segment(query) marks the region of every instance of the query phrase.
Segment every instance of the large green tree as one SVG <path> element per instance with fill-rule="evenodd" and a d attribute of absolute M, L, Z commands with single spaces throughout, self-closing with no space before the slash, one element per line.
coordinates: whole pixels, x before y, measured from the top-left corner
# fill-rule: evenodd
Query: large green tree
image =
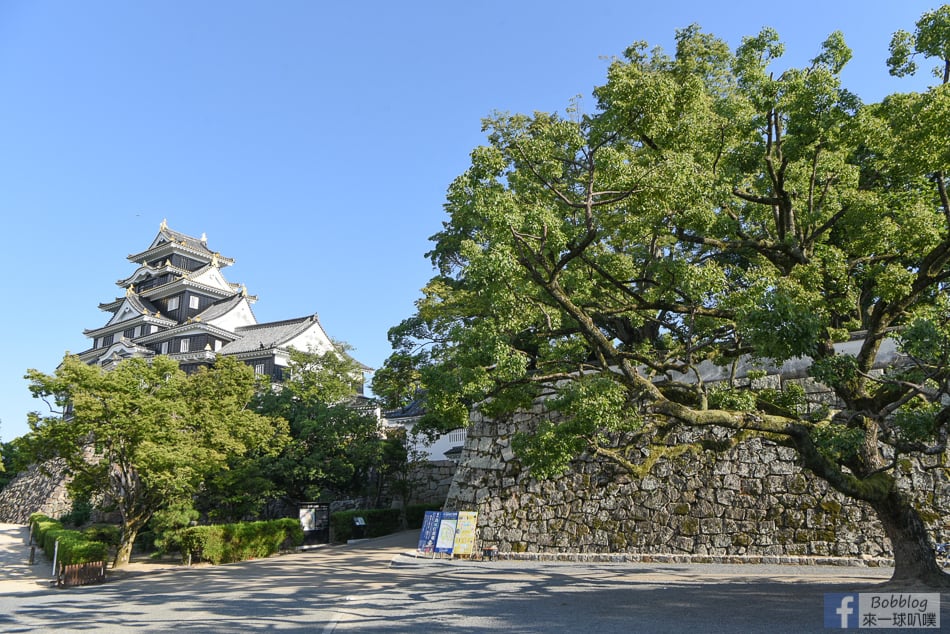
<path fill-rule="evenodd" d="M 324 353 L 291 351 L 291 360 L 280 387 L 261 394 L 256 404 L 258 411 L 288 420 L 291 440 L 279 455 L 265 458 L 260 462 L 262 470 L 287 499 L 297 502 L 322 500 L 362 494 L 366 489 L 371 471 L 378 462 L 381 449 L 381 438 L 376 414 L 354 403 L 362 377 L 361 366 L 347 354 L 345 344 Z"/>
<path fill-rule="evenodd" d="M 278 451 L 286 440 L 286 422 L 277 417 L 263 416 L 248 408 L 258 388 L 253 369 L 231 358 L 219 358 L 214 366 L 186 376 L 176 362 L 162 355 L 152 360 L 132 359 L 121 362 L 111 372 L 87 365 L 75 357 L 66 357 L 52 376 L 32 369 L 27 374 L 32 394 L 49 402 L 53 415 L 31 414 L 27 446 L 35 461 L 62 458 L 73 478 L 70 487 L 77 497 L 99 499 L 102 506 L 113 507 L 121 517 L 122 533 L 115 564 L 120 567 L 129 561 L 135 537 L 155 512 L 174 504 L 188 504 L 207 478 L 228 466 L 229 459 L 253 451 Z"/>
<path fill-rule="evenodd" d="M 565 114 L 495 115 L 484 121 L 489 143 L 473 151 L 470 168 L 450 185 L 446 206 L 448 217 L 429 255 L 438 272 L 424 289 L 415 314 L 390 332 L 396 348 L 391 382 L 421 380 L 431 418 L 448 428 L 465 424 L 476 402 L 489 414 L 503 415 L 545 397 L 550 408 L 563 414 L 520 442 L 520 456 L 540 475 L 564 470 L 578 454 L 589 451 L 637 472 L 616 434 L 634 438 L 666 425 L 731 430 L 735 436 L 763 435 L 797 451 L 803 465 L 838 491 L 873 507 L 894 547 L 895 580 L 948 585 L 934 560 L 928 533 L 896 466 L 904 456 L 933 454 L 945 464 L 950 398 L 950 215 L 946 171 L 950 162 L 950 88 L 945 81 L 924 93 L 895 95 L 867 106 L 841 85 L 839 73 L 852 55 L 840 33 L 831 34 L 808 67 L 777 69 L 783 48 L 775 32 L 767 28 L 734 50 L 694 25 L 677 33 L 674 55 L 636 43 L 610 65 L 606 84 L 596 89 L 597 111 L 587 115 L 575 104 Z M 749 360 L 763 367 L 796 358 L 834 392 L 840 405 L 832 409 L 810 407 L 797 395 L 703 382 L 703 363 L 729 368 Z M 915 54 L 948 63 L 948 7 L 924 16 L 915 34 L 895 37 L 891 68 L 904 73 Z M 906 362 L 877 373 L 882 345 L 896 342 Z M 839 354 L 836 344 L 850 340 L 854 354 Z"/>

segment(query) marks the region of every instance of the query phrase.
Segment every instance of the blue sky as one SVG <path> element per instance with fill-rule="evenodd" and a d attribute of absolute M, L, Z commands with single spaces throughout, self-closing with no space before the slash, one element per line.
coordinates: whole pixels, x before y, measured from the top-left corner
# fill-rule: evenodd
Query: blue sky
<path fill-rule="evenodd" d="M 3 0 L 0 5 L 0 184 L 3 361 L 0 365 L 0 439 L 8 441 L 27 432 L 26 412 L 45 408 L 31 397 L 23 376 L 29 367 L 52 373 L 66 351 L 79 352 L 89 347 L 82 330 L 104 326 L 108 316 L 96 307 L 122 293 L 114 283 L 135 271 L 125 256 L 146 249 L 164 218 L 172 229 L 209 239 L 209 247 L 237 261 L 224 274 L 260 298 L 254 309 L 260 322 L 318 314 L 330 337 L 348 342 L 361 362 L 379 368 L 390 352 L 386 331 L 413 312 L 413 303 L 432 272 L 424 254 L 442 223 L 444 194 L 451 180 L 466 169 L 471 150 L 483 142 L 480 120 L 493 111 L 562 111 L 579 94 L 586 110 L 594 110 L 591 90 L 604 81 L 608 60 L 639 39 L 671 50 L 675 29 L 695 23 L 735 45 L 764 26 L 776 28 L 786 44 L 787 65 L 806 64 L 830 32 L 840 29 L 856 55 L 843 75 L 847 86 L 869 103 L 893 92 L 922 89 L 931 78 L 897 79 L 888 75 L 885 63 L 890 35 L 899 28 L 910 30 L 921 13 L 940 5 L 935 1 L 801 1 L 769 13 L 770 4 L 744 1 L 442 1 L 365 2 L 186 0 Z"/>

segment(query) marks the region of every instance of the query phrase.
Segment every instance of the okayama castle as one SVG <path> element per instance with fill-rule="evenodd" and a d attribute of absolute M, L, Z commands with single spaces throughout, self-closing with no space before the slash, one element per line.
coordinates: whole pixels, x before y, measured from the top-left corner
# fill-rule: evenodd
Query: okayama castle
<path fill-rule="evenodd" d="M 92 340 L 92 347 L 77 356 L 85 362 L 110 369 L 123 359 L 166 355 L 178 361 L 183 371 L 192 372 L 202 365 L 211 365 L 219 355 L 234 357 L 253 367 L 256 373 L 281 381 L 289 360 L 289 349 L 324 353 L 334 347 L 315 314 L 276 322 L 258 323 L 251 307 L 258 298 L 247 294 L 245 286 L 227 281 L 221 270 L 235 262 L 209 249 L 206 237 L 196 238 L 171 230 L 163 219 L 158 233 L 146 250 L 127 258 L 138 267 L 131 276 L 116 282 L 125 295 L 99 305 L 100 309 L 111 314 L 111 318 L 100 328 L 84 330 L 84 334 Z"/>

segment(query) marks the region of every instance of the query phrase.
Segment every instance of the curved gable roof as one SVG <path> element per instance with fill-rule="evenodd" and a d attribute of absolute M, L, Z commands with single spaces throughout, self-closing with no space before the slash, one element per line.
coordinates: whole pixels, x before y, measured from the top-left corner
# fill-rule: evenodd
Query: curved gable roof
<path fill-rule="evenodd" d="M 100 308 L 106 309 L 113 313 L 113 317 L 101 328 L 84 330 L 84 334 L 90 336 L 94 333 L 107 330 L 112 326 L 128 321 L 135 320 L 144 316 L 152 316 L 165 319 L 153 304 L 133 293 L 129 293 L 125 298 L 119 298 L 110 305 L 100 305 Z"/>
<path fill-rule="evenodd" d="M 184 278 L 205 286 L 229 292 L 232 292 L 240 287 L 240 285 L 228 282 L 221 273 L 219 267 L 215 264 L 208 264 L 203 267 L 192 272 L 185 274 Z"/>
<path fill-rule="evenodd" d="M 242 290 L 242 292 L 214 303 L 197 315 L 194 318 L 232 331 L 239 328 L 257 324 L 251 305 L 251 300 Z"/>
<path fill-rule="evenodd" d="M 315 327 L 322 332 L 322 328 L 317 320 L 315 315 L 307 317 L 245 326 L 235 329 L 235 333 L 241 338 L 226 345 L 220 350 L 220 354 L 237 354 L 257 350 L 279 348 L 284 347 L 302 334 Z"/>
<path fill-rule="evenodd" d="M 206 237 L 196 238 L 169 228 L 165 220 L 162 220 L 158 233 L 148 248 L 143 252 L 127 256 L 130 261 L 140 262 L 148 258 L 151 252 L 161 252 L 167 250 L 180 250 L 192 253 L 200 258 L 210 260 L 216 258 L 219 266 L 224 267 L 234 263 L 233 259 L 224 257 L 208 248 Z"/>

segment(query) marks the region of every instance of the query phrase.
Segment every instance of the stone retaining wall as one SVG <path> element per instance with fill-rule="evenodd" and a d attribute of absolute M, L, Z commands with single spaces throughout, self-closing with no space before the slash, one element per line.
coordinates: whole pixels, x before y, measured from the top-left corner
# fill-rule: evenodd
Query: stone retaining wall
<path fill-rule="evenodd" d="M 66 487 L 69 480 L 64 474 L 63 464 L 52 460 L 41 467 L 35 464 L 19 474 L 0 491 L 0 522 L 19 524 L 27 524 L 32 513 L 42 513 L 52 518 L 58 518 L 70 512 L 72 508 L 72 502 Z"/>
<path fill-rule="evenodd" d="M 474 416 L 445 509 L 478 511 L 480 546 L 497 545 L 503 553 L 618 553 L 687 555 L 694 557 L 856 557 L 870 560 L 891 557 L 891 548 L 869 506 L 846 499 L 796 464 L 794 451 L 761 439 L 749 439 L 721 452 L 693 445 L 692 450 L 664 452 L 643 442 L 634 461 L 647 465 L 642 479 L 603 461 L 586 455 L 575 461 L 567 474 L 548 480 L 538 480 L 516 459 L 510 442 L 517 431 L 531 429 L 543 418 L 551 415 L 541 406 L 503 422 Z M 945 469 L 922 470 L 919 464 L 903 462 L 903 485 L 914 490 L 924 518 L 936 534 L 947 520 L 937 510 L 950 508 L 950 487 Z M 705 441 L 706 446 L 725 443 L 727 431 L 711 429 L 702 437 L 677 436 L 659 444 L 671 446 L 683 440 Z"/>
<path fill-rule="evenodd" d="M 442 504 L 446 499 L 456 471 L 456 463 L 449 460 L 416 463 L 412 471 L 413 490 L 408 504 Z"/>

